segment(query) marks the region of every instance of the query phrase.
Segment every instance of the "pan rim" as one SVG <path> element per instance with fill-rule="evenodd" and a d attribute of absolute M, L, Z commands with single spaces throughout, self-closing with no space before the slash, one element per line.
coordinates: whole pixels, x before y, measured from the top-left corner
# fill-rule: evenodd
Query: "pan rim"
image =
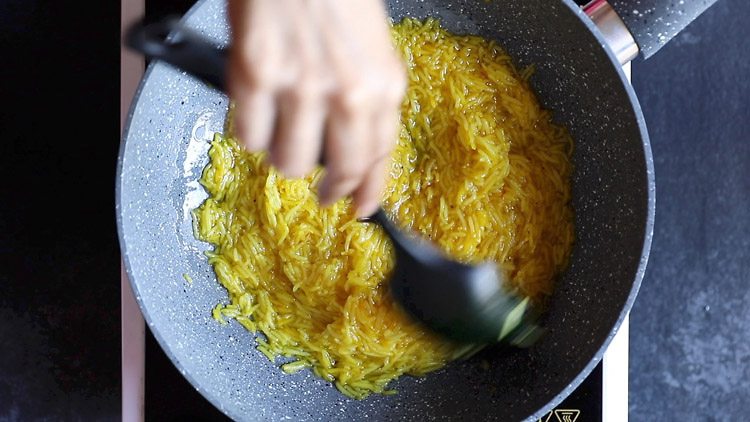
<path fill-rule="evenodd" d="M 617 74 L 630 103 L 640 135 L 644 155 L 647 186 L 647 209 L 643 235 L 643 244 L 639 262 L 630 291 L 609 333 L 590 360 L 571 382 L 542 407 L 524 419 L 528 421 L 538 420 L 557 406 L 577 388 L 599 363 L 624 320 L 628 315 L 637 297 L 647 267 L 652 241 L 655 215 L 656 195 L 654 166 L 650 140 L 642 111 L 633 86 L 626 76 L 619 62 L 594 23 L 573 0 L 558 0 L 564 5 L 581 21 L 600 44 Z M 186 370 L 157 326 L 153 324 L 151 315 L 143 302 L 138 285 L 134 280 L 123 224 L 122 190 L 125 149 L 136 109 L 146 84 L 157 63 L 152 61 L 146 69 L 130 104 L 120 141 L 116 170 L 115 191 L 115 207 L 117 228 L 122 262 L 137 303 L 150 330 L 160 346 L 172 363 L 197 391 L 224 414 L 233 419 L 242 419 L 243 415 L 235 414 L 225 407 L 221 398 L 209 389 L 199 388 L 200 384 L 190 372 Z M 181 22 L 186 23 L 208 0 L 199 0 L 181 17 Z"/>

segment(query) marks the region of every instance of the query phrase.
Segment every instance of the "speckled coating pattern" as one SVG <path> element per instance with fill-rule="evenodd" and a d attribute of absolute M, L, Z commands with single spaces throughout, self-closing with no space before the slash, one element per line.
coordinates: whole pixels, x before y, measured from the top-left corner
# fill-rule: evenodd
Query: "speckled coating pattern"
<path fill-rule="evenodd" d="M 635 39 L 644 58 L 648 58 L 654 54 L 664 45 L 701 14 L 717 0 L 609 0 L 609 2 L 623 20 Z"/>
<path fill-rule="evenodd" d="M 210 246 L 194 240 L 189 213 L 206 195 L 196 182 L 207 159 L 205 154 L 212 131 L 221 130 L 228 98 L 160 62 L 150 66 L 134 103 L 121 149 L 117 183 L 117 219 L 125 264 L 138 301 L 152 332 L 181 373 L 210 401 L 229 416 L 239 420 L 487 420 L 535 420 L 565 398 L 597 364 L 635 298 L 645 267 L 651 240 L 654 206 L 654 190 L 651 152 L 639 105 L 616 60 L 573 1 L 528 0 L 523 2 L 457 0 L 395 1 L 389 5 L 392 16 L 437 17 L 453 32 L 478 34 L 498 40 L 521 65 L 536 64 L 533 84 L 546 106 L 555 110 L 555 119 L 569 126 L 576 141 L 573 184 L 577 239 L 570 268 L 559 280 L 546 319 L 549 334 L 531 350 L 488 349 L 468 361 L 455 363 L 422 379 L 405 377 L 396 382 L 397 396 L 372 396 L 362 401 L 349 400 L 309 371 L 286 375 L 253 348 L 252 336 L 235 322 L 223 327 L 211 319 L 211 307 L 228 299 L 202 253 Z M 201 0 L 186 17 L 186 24 L 225 44 L 228 37 L 222 0 Z M 194 282 L 187 283 L 182 274 L 189 274 Z M 490 364 L 488 370 L 479 365 L 483 360 Z"/>

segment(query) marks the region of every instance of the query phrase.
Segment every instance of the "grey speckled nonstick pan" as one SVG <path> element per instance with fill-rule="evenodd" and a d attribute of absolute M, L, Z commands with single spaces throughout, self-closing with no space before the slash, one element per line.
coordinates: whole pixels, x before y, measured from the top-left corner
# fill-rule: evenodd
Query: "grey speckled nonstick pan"
<path fill-rule="evenodd" d="M 499 41 L 521 66 L 535 64 L 534 87 L 546 107 L 554 110 L 555 119 L 569 128 L 575 140 L 573 187 L 576 222 L 576 241 L 569 269 L 558 280 L 545 320 L 548 334 L 529 350 L 485 350 L 480 357 L 491 364 L 484 370 L 477 358 L 454 363 L 421 379 L 405 377 L 394 383 L 399 393 L 393 396 L 374 395 L 362 401 L 351 400 L 307 371 L 288 376 L 256 350 L 251 335 L 238 324 L 220 325 L 211 318 L 211 307 L 228 299 L 202 253 L 210 246 L 194 239 L 190 212 L 207 196 L 198 184 L 212 133 L 222 129 L 229 99 L 184 73 L 158 62 L 150 65 L 132 107 L 120 154 L 117 182 L 117 216 L 122 252 L 133 289 L 152 332 L 178 369 L 210 401 L 229 416 L 243 420 L 504 420 L 537 419 L 558 403 L 578 385 L 597 364 L 635 298 L 645 270 L 653 229 L 655 198 L 653 166 L 648 136 L 637 100 L 617 61 L 629 59 L 633 38 L 647 57 L 713 2 L 688 0 L 681 2 L 667 0 L 611 1 L 622 22 L 605 2 L 597 1 L 589 7 L 602 23 L 602 32 L 572 0 L 483 1 L 479 0 L 396 0 L 388 2 L 392 18 L 436 16 L 452 32 L 476 34 Z M 202 0 L 183 18 L 186 25 L 225 45 L 229 41 L 223 0 Z M 631 42 L 607 47 L 605 36 L 622 40 L 623 20 L 632 31 L 624 33 Z M 187 273 L 194 282 L 188 284 L 182 276 Z"/>

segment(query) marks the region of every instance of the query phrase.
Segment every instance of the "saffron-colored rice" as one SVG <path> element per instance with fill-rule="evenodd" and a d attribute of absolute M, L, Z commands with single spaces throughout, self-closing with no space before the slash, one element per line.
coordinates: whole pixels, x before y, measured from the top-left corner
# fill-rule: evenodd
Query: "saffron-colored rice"
<path fill-rule="evenodd" d="M 572 211 L 569 204 L 572 140 L 564 128 L 551 123 L 551 114 L 541 108 L 527 82 L 532 70 L 516 71 L 509 56 L 496 44 L 474 36 L 455 36 L 440 28 L 438 21 L 405 20 L 393 26 L 392 36 L 408 67 L 409 87 L 402 108 L 400 137 L 393 158 L 383 206 L 399 224 L 417 231 L 460 260 L 468 262 L 494 260 L 509 273 L 516 288 L 540 302 L 552 292 L 554 276 L 565 267 L 573 240 Z M 387 280 L 393 266 L 391 244 L 378 226 L 357 222 L 349 198 L 323 209 L 318 206 L 316 188 L 322 174 L 320 169 L 305 179 L 287 180 L 265 164 L 263 155 L 244 152 L 232 137 L 217 134 L 209 152 L 210 160 L 200 180 L 211 196 L 194 213 L 198 238 L 215 245 L 208 255 L 220 283 L 229 291 L 229 304 L 219 304 L 212 312 L 216 320 L 234 319 L 250 331 L 260 331 L 266 336 L 257 338 L 257 349 L 271 360 L 284 355 L 283 372 L 293 373 L 308 367 L 348 396 L 361 399 L 372 393 L 392 393 L 387 383 L 403 374 L 422 375 L 440 368 L 457 355 L 461 348 L 431 335 L 401 313 L 387 293 Z"/>

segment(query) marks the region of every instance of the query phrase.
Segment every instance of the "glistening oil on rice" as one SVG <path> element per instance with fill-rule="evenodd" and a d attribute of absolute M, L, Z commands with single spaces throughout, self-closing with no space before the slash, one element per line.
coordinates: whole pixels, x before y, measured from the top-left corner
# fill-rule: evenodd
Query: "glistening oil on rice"
<path fill-rule="evenodd" d="M 383 206 L 400 225 L 417 231 L 465 263 L 494 260 L 510 274 L 516 288 L 540 301 L 552 293 L 554 277 L 566 266 L 573 240 L 572 211 L 569 205 L 572 141 L 565 129 L 551 122 L 551 113 L 541 108 L 528 83 L 531 70 L 516 71 L 509 56 L 497 44 L 472 36 L 455 36 L 442 29 L 436 20 L 419 21 L 407 19 L 393 26 L 392 36 L 408 67 L 409 87 L 402 108 L 400 136 L 393 156 Z M 387 383 L 404 374 L 420 376 L 440 368 L 456 356 L 459 347 L 435 337 L 403 315 L 388 295 L 386 282 L 394 264 L 390 241 L 376 225 L 357 222 L 348 198 L 326 208 L 318 207 L 316 191 L 321 169 L 304 179 L 288 180 L 264 164 L 262 155 L 245 153 L 232 137 L 217 135 L 209 152 L 210 160 L 200 180 L 211 196 L 194 213 L 197 237 L 215 246 L 208 256 L 219 281 L 229 292 L 229 303 L 217 305 L 213 312 L 216 320 L 234 319 L 249 330 L 263 332 L 256 347 L 270 359 L 288 357 L 281 370 L 291 373 L 309 367 L 349 397 L 361 399 L 372 393 L 390 393 Z"/>

